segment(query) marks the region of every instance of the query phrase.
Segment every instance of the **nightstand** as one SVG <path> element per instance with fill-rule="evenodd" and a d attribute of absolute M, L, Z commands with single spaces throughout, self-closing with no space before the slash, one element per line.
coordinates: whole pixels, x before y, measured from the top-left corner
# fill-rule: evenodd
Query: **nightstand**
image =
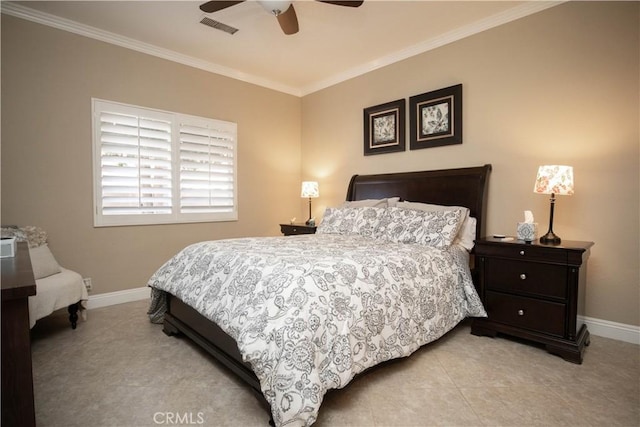
<path fill-rule="evenodd" d="M 496 238 L 484 238 L 476 241 L 475 249 L 480 295 L 489 318 L 475 318 L 470 332 L 475 335 L 485 335 L 495 337 L 497 333 L 515 336 L 543 344 L 548 352 L 556 354 L 573 363 L 582 363 L 585 346 L 589 345 L 589 333 L 586 326 L 576 318 L 584 313 L 585 290 L 587 261 L 593 242 L 564 241 L 559 245 L 545 245 L 537 242 L 527 243 L 517 240 L 508 240 Z"/>
<path fill-rule="evenodd" d="M 304 224 L 293 223 L 295 224 L 280 224 L 281 232 L 286 236 L 292 235 L 309 234 L 315 234 L 317 226 L 311 226 Z"/>

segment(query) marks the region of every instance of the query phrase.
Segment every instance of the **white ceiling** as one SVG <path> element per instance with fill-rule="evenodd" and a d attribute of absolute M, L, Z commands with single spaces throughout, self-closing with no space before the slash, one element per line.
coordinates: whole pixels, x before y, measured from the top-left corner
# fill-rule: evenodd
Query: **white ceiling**
<path fill-rule="evenodd" d="M 300 28 L 299 33 L 287 36 L 283 34 L 275 18 L 254 1 L 250 0 L 215 13 L 205 14 L 197 7 L 205 1 L 38 1 L 2 2 L 2 12 L 155 55 L 235 78 L 299 96 L 305 95 L 375 69 L 553 6 L 560 2 L 532 1 L 392 1 L 366 0 L 360 8 L 341 7 L 308 0 L 294 0 Z M 240 30 L 232 36 L 198 23 L 204 15 Z"/>

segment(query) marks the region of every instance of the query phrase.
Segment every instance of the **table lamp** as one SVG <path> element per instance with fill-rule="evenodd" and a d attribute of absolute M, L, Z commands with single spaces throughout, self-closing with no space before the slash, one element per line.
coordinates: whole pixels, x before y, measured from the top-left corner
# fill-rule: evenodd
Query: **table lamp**
<path fill-rule="evenodd" d="M 315 198 L 319 197 L 319 190 L 318 183 L 314 181 L 302 181 L 301 197 L 309 199 L 309 219 L 304 223 L 307 225 L 312 225 L 312 206 L 311 198 Z"/>
<path fill-rule="evenodd" d="M 552 244 L 556 245 L 561 243 L 561 238 L 553 232 L 553 221 L 554 215 L 555 195 L 574 195 L 573 169 L 571 166 L 557 165 L 545 165 L 539 167 L 533 191 L 539 194 L 551 194 L 550 201 L 550 208 L 549 229 L 547 233 L 539 239 L 542 244 Z"/>

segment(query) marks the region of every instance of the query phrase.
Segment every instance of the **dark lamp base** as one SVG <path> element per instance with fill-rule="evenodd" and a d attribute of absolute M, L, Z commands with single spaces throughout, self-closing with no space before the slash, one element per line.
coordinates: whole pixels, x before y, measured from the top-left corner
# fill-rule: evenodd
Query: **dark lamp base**
<path fill-rule="evenodd" d="M 561 238 L 554 233 L 554 232 L 550 230 L 543 236 L 541 236 L 539 240 L 541 244 L 557 245 L 561 243 Z"/>

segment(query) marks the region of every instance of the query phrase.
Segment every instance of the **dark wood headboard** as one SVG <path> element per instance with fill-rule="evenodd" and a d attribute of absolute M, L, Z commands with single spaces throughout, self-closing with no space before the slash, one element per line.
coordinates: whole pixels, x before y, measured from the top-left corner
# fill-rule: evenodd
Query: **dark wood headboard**
<path fill-rule="evenodd" d="M 366 175 L 354 175 L 349 184 L 346 200 L 350 201 L 394 197 L 398 197 L 402 200 L 452 206 L 462 206 L 470 208 L 471 216 L 477 218 L 476 236 L 481 237 L 485 235 L 486 200 L 487 199 L 488 177 L 491 167 L 490 163 L 483 166 L 453 169 Z"/>

